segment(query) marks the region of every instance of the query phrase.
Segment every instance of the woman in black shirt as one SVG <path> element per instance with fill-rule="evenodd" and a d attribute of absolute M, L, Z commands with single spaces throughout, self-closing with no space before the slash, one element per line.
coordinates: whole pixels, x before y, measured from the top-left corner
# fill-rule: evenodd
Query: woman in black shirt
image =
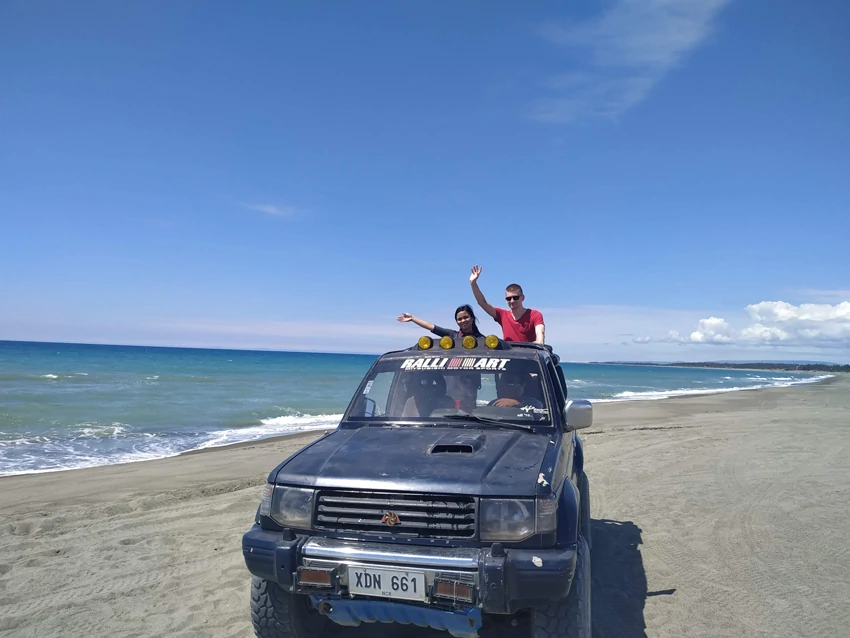
<path fill-rule="evenodd" d="M 455 319 L 458 326 L 458 330 L 444 328 L 436 325 L 431 322 L 424 320 L 418 318 L 409 313 L 404 313 L 396 319 L 400 322 L 412 322 L 424 329 L 428 330 L 438 336 L 450 336 L 457 341 L 468 335 L 476 337 L 484 337 L 478 328 L 477 321 L 472 308 L 469 304 L 465 304 L 458 307 L 455 312 Z"/>
<path fill-rule="evenodd" d="M 471 306 L 466 304 L 458 307 L 455 312 L 455 319 L 459 330 L 450 329 L 437 326 L 431 322 L 417 318 L 409 313 L 404 313 L 396 318 L 400 322 L 412 322 L 440 337 L 449 336 L 458 344 L 465 336 L 484 337 L 478 328 L 477 321 Z M 455 403 L 456 408 L 470 414 L 475 408 L 477 403 L 477 394 L 481 386 L 481 374 L 470 371 L 465 371 L 456 373 L 449 372 L 445 373 L 446 393 Z"/>

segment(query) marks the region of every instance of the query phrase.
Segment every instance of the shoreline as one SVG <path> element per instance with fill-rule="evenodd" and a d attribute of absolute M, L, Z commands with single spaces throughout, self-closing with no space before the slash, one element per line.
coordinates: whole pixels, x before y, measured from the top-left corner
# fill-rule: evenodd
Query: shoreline
<path fill-rule="evenodd" d="M 163 460 L 230 449 L 237 449 L 270 441 L 282 441 L 308 437 L 317 437 L 334 430 L 336 426 L 280 433 L 258 438 L 226 444 L 195 448 L 152 458 L 144 458 L 70 468 L 54 468 L 0 475 L 0 485 L 4 479 L 35 475 L 80 471 L 106 467 L 116 467 Z M 657 402 L 681 399 L 685 400 L 700 397 L 708 397 L 718 395 L 729 395 L 746 391 L 783 390 L 830 383 L 845 373 L 817 374 L 815 379 L 777 386 L 740 387 L 700 391 L 687 391 L 682 394 L 659 397 L 632 397 L 620 399 L 594 399 L 590 400 L 593 405 L 612 405 L 632 403 Z"/>
<path fill-rule="evenodd" d="M 847 371 L 841 370 L 801 370 L 793 366 L 769 368 L 765 367 L 740 367 L 736 365 L 727 365 L 720 363 L 713 365 L 703 365 L 710 362 L 693 362 L 679 361 L 672 363 L 600 361 L 585 362 L 591 365 L 648 367 L 708 370 L 727 370 L 757 372 L 785 372 L 789 373 L 818 375 L 823 374 L 840 374 Z M 798 364 L 805 365 L 841 366 L 846 364 L 816 363 L 818 364 Z M 754 363 L 749 363 L 741 365 L 759 365 Z M 770 365 L 775 362 L 763 362 Z M 782 362 L 776 362 L 777 365 L 782 365 Z"/>
<path fill-rule="evenodd" d="M 777 390 L 804 386 L 829 382 L 833 378 L 846 373 L 837 372 L 835 373 L 810 373 L 815 375 L 813 379 L 796 381 L 781 385 L 766 385 L 747 387 L 718 388 L 702 390 L 690 389 L 649 392 L 630 397 L 615 399 L 591 399 L 591 403 L 615 403 L 637 401 L 655 401 L 698 396 L 709 396 L 717 394 L 726 394 L 744 391 Z M 682 392 L 682 394 L 668 394 L 664 396 L 654 397 L 648 395 L 662 394 L 666 392 Z"/>

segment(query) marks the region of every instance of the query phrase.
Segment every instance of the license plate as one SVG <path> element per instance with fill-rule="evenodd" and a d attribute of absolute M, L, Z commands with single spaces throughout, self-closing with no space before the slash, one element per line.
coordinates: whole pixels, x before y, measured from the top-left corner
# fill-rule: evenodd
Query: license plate
<path fill-rule="evenodd" d="M 349 593 L 410 600 L 427 601 L 424 572 L 395 569 L 378 569 L 370 567 L 348 566 Z"/>

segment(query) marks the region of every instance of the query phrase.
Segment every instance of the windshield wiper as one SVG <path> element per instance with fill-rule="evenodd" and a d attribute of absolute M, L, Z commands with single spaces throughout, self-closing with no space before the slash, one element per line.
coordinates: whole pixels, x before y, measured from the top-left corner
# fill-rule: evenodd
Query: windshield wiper
<path fill-rule="evenodd" d="M 441 418 L 456 420 L 472 421 L 472 422 L 488 424 L 513 429 L 517 429 L 527 431 L 534 431 L 534 427 L 529 425 L 518 424 L 500 420 L 483 417 L 477 415 L 465 414 L 453 414 L 449 415 L 441 415 Z"/>

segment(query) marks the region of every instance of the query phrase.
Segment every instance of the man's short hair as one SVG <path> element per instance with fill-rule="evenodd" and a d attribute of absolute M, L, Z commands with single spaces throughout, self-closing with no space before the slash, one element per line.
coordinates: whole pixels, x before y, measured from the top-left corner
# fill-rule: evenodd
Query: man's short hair
<path fill-rule="evenodd" d="M 506 292 L 516 293 L 520 295 L 524 294 L 521 286 L 518 284 L 513 283 L 513 284 L 508 285 L 506 288 Z"/>

